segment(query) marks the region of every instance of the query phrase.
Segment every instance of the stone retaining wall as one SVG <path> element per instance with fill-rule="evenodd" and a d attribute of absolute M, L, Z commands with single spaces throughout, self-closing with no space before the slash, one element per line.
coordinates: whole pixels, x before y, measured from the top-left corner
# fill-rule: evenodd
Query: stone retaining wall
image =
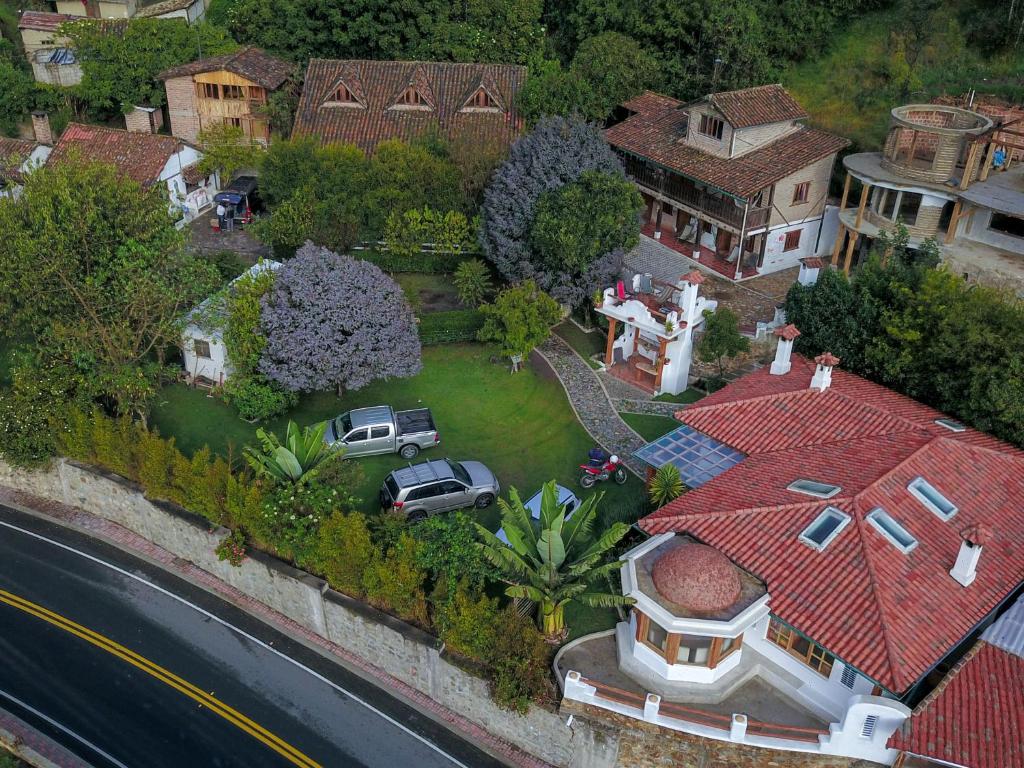
<path fill-rule="evenodd" d="M 578 720 L 569 728 L 565 716 L 534 705 L 522 716 L 501 709 L 491 699 L 488 683 L 440 654 L 436 638 L 367 605 L 329 589 L 325 582 L 263 553 L 253 551 L 238 568 L 218 559 L 213 549 L 230 532 L 171 504 L 146 500 L 139 487 L 119 477 L 67 461 L 56 462 L 50 470 L 31 472 L 14 469 L 0 461 L 0 485 L 81 509 L 125 527 L 166 550 L 208 572 L 234 588 L 340 646 L 516 747 L 549 763 L 567 768 L 613 768 L 617 760 L 619 734 Z"/>

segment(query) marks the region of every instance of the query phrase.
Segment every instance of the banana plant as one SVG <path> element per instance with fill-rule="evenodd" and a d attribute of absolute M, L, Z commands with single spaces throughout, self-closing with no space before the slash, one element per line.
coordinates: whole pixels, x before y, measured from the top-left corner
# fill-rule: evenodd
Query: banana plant
<path fill-rule="evenodd" d="M 261 449 L 246 447 L 243 454 L 258 476 L 267 477 L 276 483 L 305 484 L 315 477 L 318 470 L 327 459 L 337 456 L 339 450 L 325 444 L 324 437 L 327 426 L 326 422 L 300 429 L 295 422 L 289 420 L 283 445 L 275 434 L 261 429 L 256 432 L 261 444 Z"/>
<path fill-rule="evenodd" d="M 567 521 L 565 506 L 559 504 L 554 480 L 544 484 L 541 496 L 540 520 L 535 521 L 523 504 L 515 488 L 509 490 L 509 500 L 499 499 L 503 528 L 508 541 L 507 545 L 481 525 L 476 524 L 482 554 L 501 572 L 508 597 L 528 599 L 538 604 L 540 623 L 544 634 L 553 639 L 560 639 L 567 634 L 564 618 L 565 606 L 574 601 L 590 607 L 611 607 L 632 605 L 633 599 L 602 590 L 601 585 L 609 585 L 608 576 L 623 566 L 617 559 L 605 562 L 611 549 L 625 536 L 630 528 L 624 523 L 616 523 L 603 532 L 594 532 L 598 505 L 603 494 L 595 494 L 582 503 Z"/>

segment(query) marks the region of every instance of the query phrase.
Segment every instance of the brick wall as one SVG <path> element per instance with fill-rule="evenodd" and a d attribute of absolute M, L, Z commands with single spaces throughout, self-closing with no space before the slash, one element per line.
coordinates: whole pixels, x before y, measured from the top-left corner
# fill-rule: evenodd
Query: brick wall
<path fill-rule="evenodd" d="M 197 142 L 200 130 L 200 124 L 195 87 L 191 77 L 186 76 L 165 80 L 165 87 L 172 135 L 190 142 Z"/>

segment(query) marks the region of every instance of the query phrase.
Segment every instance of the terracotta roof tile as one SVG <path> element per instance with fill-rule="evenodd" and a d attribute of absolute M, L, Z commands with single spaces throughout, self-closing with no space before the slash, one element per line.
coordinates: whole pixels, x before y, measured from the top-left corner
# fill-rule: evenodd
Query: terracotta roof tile
<path fill-rule="evenodd" d="M 273 90 L 279 87 L 293 75 L 295 68 L 291 63 L 274 57 L 257 48 L 246 47 L 232 53 L 201 59 L 166 70 L 158 75 L 156 79 L 164 80 L 222 70 L 231 72 L 252 81 L 269 90 Z"/>
<path fill-rule="evenodd" d="M 134 17 L 141 18 L 157 17 L 163 14 L 181 10 L 185 10 L 200 0 L 162 0 L 139 8 Z"/>
<path fill-rule="evenodd" d="M 309 64 L 293 130 L 297 136 L 317 136 L 325 143 L 352 143 L 371 153 L 379 142 L 390 139 L 410 140 L 437 126 L 445 136 L 465 135 L 509 145 L 524 127 L 515 109 L 515 97 L 525 78 L 525 68 L 517 65 L 463 64 L 436 62 L 416 62 L 312 59 Z M 394 108 L 396 99 L 410 85 L 416 86 L 430 106 L 427 110 Z M 498 108 L 492 111 L 465 109 L 466 103 L 479 87 L 484 87 L 497 102 Z M 323 106 L 340 83 L 345 83 L 362 106 Z"/>
<path fill-rule="evenodd" d="M 659 112 L 640 113 L 605 130 L 605 138 L 615 147 L 651 161 L 691 178 L 705 182 L 740 198 L 748 198 L 775 182 L 808 165 L 831 155 L 848 145 L 850 141 L 838 136 L 802 126 L 763 147 L 731 159 L 716 156 L 683 142 L 684 130 L 688 118 L 686 111 L 672 107 Z"/>
<path fill-rule="evenodd" d="M 803 119 L 808 116 L 806 112 L 780 84 L 770 84 L 732 91 L 711 94 L 707 98 L 723 115 L 733 128 L 742 128 L 769 123 Z"/>
<path fill-rule="evenodd" d="M 985 642 L 979 642 L 947 677 L 937 689 L 917 707 L 911 718 L 890 738 L 887 746 L 914 754 L 972 768 L 1024 768 L 1024 658 Z"/>
<path fill-rule="evenodd" d="M 114 129 L 99 126 L 69 123 L 47 160 L 47 165 L 60 163 L 75 151 L 85 160 L 112 164 L 127 176 L 142 185 L 147 186 L 156 182 L 170 157 L 176 152 L 181 144 L 181 140 L 168 136 Z"/>
<path fill-rule="evenodd" d="M 21 174 L 20 167 L 29 157 L 38 144 L 34 141 L 0 137 L 0 179 L 10 179 L 16 181 L 21 181 Z"/>
<path fill-rule="evenodd" d="M 892 692 L 903 693 L 947 654 L 1024 579 L 1024 563 L 1017 553 L 1024 550 L 1024 452 L 977 431 L 951 432 L 934 423 L 941 413 L 869 381 L 837 369 L 826 392 L 808 389 L 814 365 L 794 354 L 791 373 L 775 377 L 762 368 L 676 414 L 681 421 L 748 455 L 742 462 L 640 521 L 648 533 L 685 532 L 722 551 L 740 566 L 767 582 L 774 613 Z M 961 544 L 962 529 L 983 524 L 991 533 L 972 586 L 964 589 L 949 576 Z M 832 505 L 849 515 L 853 522 L 821 552 L 803 544 L 797 536 L 826 506 Z M 906 490 L 916 477 L 924 477 L 959 507 L 951 522 L 940 519 Z M 881 506 L 915 537 L 919 545 L 904 555 L 866 520 L 867 514 Z M 787 490 L 799 478 L 837 485 L 842 491 L 826 501 Z"/>
<path fill-rule="evenodd" d="M 621 105 L 631 112 L 642 114 L 658 113 L 681 106 L 683 102 L 673 98 L 647 90 L 640 95 L 626 101 Z"/>

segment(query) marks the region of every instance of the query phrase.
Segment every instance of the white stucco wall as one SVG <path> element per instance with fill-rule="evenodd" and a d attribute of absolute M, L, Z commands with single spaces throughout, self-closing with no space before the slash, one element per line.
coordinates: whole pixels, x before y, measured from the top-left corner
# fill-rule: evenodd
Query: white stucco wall
<path fill-rule="evenodd" d="M 995 230 L 989 228 L 992 217 L 992 211 L 988 209 L 977 209 L 967 228 L 960 234 L 967 239 L 991 245 L 1005 250 L 1024 255 L 1024 238 L 1016 237 L 1007 233 Z M 1024 211 L 1019 215 L 1024 219 Z"/>
<path fill-rule="evenodd" d="M 766 246 L 763 264 L 758 273 L 765 274 L 797 266 L 801 259 L 830 252 L 838 226 L 838 215 L 835 208 L 831 214 L 835 221 L 830 221 L 828 226 L 832 233 L 831 238 L 823 237 L 818 243 L 818 232 L 821 221 L 821 215 L 771 229 L 766 234 L 768 241 Z M 802 230 L 799 247 L 789 251 L 784 250 L 786 233 L 795 230 Z M 826 210 L 826 218 L 830 215 Z"/>
<path fill-rule="evenodd" d="M 200 376 L 215 382 L 220 383 L 230 377 L 232 370 L 226 354 L 226 349 L 219 333 L 212 333 L 205 331 L 194 325 L 189 325 L 182 334 L 182 342 L 183 365 L 188 375 L 193 378 Z M 210 346 L 210 358 L 197 357 L 193 341 L 197 339 L 207 341 Z"/>

